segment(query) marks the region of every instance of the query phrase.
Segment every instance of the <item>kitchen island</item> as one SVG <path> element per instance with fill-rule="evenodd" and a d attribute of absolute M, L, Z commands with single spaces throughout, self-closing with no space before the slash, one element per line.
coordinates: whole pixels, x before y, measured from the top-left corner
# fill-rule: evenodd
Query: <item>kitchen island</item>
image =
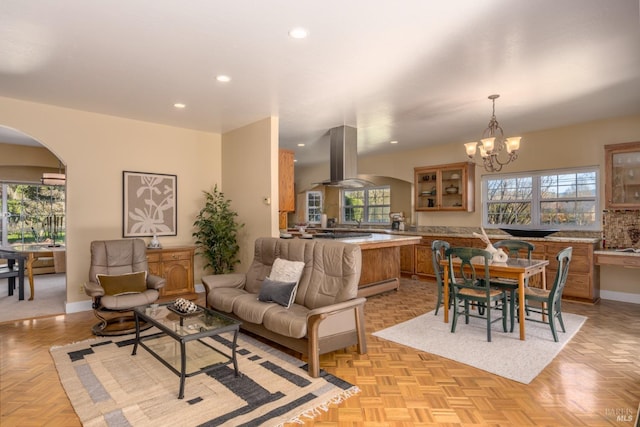
<path fill-rule="evenodd" d="M 358 297 L 367 297 L 391 290 L 398 290 L 400 282 L 400 246 L 414 245 L 420 242 L 421 236 L 405 236 L 386 234 L 373 233 L 367 236 L 339 238 L 341 242 L 360 245 L 362 252 L 362 271 L 359 283 Z"/>

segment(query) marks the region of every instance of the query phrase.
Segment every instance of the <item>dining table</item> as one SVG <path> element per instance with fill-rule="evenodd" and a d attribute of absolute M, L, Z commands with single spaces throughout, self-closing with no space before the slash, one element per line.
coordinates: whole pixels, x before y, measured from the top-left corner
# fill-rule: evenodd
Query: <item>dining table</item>
<path fill-rule="evenodd" d="M 542 289 L 546 289 L 546 267 L 549 263 L 549 260 L 539 259 L 532 259 L 510 258 L 505 262 L 491 262 L 489 265 L 489 273 L 492 278 L 514 279 L 518 281 L 518 301 L 525 301 L 525 284 L 527 278 L 540 274 L 542 275 L 541 283 Z M 444 301 L 449 301 L 449 261 L 445 258 L 440 261 L 444 268 Z M 519 325 L 520 340 L 525 340 L 525 322 L 520 320 Z M 519 319 L 525 319 L 525 309 L 524 304 L 519 304 L 518 311 Z M 444 323 L 449 323 L 449 310 L 444 310 Z"/>
<path fill-rule="evenodd" d="M 67 250 L 64 245 L 56 245 L 37 243 L 35 244 L 18 244 L 0 247 L 0 250 L 14 252 L 24 255 L 26 258 L 25 263 L 25 267 L 29 281 L 30 291 L 30 295 L 29 300 L 33 300 L 35 295 L 34 288 L 34 283 L 33 264 L 38 258 L 53 257 L 54 252 L 63 252 Z"/>

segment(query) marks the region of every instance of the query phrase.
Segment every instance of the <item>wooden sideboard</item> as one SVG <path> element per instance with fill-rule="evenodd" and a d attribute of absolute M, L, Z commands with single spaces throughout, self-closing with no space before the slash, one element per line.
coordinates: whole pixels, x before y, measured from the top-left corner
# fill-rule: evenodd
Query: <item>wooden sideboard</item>
<path fill-rule="evenodd" d="M 194 259 L 195 247 L 191 246 L 178 246 L 156 249 L 147 249 L 147 261 L 150 274 L 160 276 L 166 279 L 166 285 L 161 289 L 160 296 L 160 300 L 171 300 L 179 297 L 193 300 L 197 299 L 194 283 Z"/>
<path fill-rule="evenodd" d="M 567 281 L 563 295 L 564 299 L 590 303 L 597 303 L 600 298 L 600 281 L 599 266 L 596 265 L 594 252 L 597 248 L 597 243 L 576 241 L 551 241 L 540 239 L 531 240 L 523 239 L 529 241 L 535 246 L 532 257 L 538 259 L 546 259 L 550 261 L 546 271 L 546 281 L 548 289 L 553 283 L 557 270 L 556 254 L 562 249 L 569 246 L 574 248 Z M 423 236 L 420 243 L 409 247 L 402 248 L 401 259 L 406 260 L 401 265 L 403 275 L 416 277 L 420 279 L 435 279 L 435 274 L 433 270 L 431 250 L 431 243 L 437 239 L 445 240 L 453 246 L 474 247 L 484 248 L 485 244 L 478 238 L 440 236 L 428 236 Z M 538 286 L 540 282 L 532 279 L 531 286 Z M 413 266 L 409 265 L 408 259 L 414 260 Z M 495 242 L 500 239 L 491 239 Z"/>

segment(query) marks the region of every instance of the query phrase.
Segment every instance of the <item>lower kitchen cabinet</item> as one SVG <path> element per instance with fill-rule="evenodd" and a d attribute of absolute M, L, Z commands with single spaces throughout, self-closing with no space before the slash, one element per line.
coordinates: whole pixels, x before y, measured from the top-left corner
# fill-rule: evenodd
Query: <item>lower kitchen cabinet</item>
<path fill-rule="evenodd" d="M 400 270 L 401 274 L 411 276 L 414 274 L 415 256 L 415 245 L 407 245 L 403 246 L 400 246 Z"/>
<path fill-rule="evenodd" d="M 179 297 L 194 300 L 197 298 L 194 283 L 194 259 L 195 247 L 187 246 L 171 247 L 157 249 L 147 249 L 147 258 L 149 273 L 166 279 L 166 284 L 160 291 L 160 299 L 167 300 L 175 299 Z"/>

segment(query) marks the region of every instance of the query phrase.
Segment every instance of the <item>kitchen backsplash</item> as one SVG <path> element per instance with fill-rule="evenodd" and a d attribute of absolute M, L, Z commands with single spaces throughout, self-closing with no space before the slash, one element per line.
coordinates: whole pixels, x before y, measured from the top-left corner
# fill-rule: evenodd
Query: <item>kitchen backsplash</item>
<path fill-rule="evenodd" d="M 640 248 L 640 210 L 603 210 L 603 246 L 605 249 L 628 248 Z"/>

